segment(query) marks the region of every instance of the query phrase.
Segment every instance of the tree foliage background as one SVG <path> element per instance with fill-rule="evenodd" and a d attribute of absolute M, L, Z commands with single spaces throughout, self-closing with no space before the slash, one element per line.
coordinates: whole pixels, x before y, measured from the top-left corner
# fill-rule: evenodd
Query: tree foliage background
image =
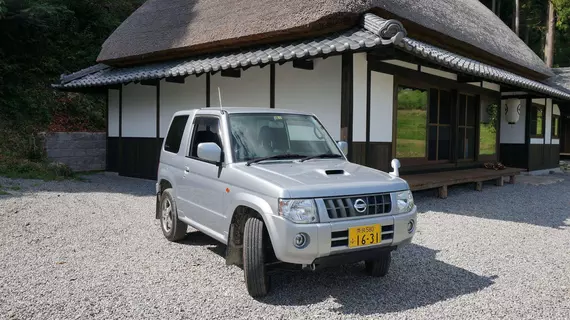
<path fill-rule="evenodd" d="M 103 42 L 125 18 L 144 2 L 143 0 L 0 0 L 0 128 L 17 128 L 21 131 L 44 130 L 59 117 L 63 117 L 70 130 L 104 130 L 105 124 L 102 97 L 57 92 L 50 87 L 62 73 L 73 72 L 93 64 Z"/>
<path fill-rule="evenodd" d="M 520 6 L 520 38 L 540 57 L 544 60 L 544 54 L 547 29 L 548 13 L 548 7 L 551 0 L 519 0 Z M 556 13 L 554 57 L 553 67 L 570 67 L 570 0 L 552 0 Z M 495 12 L 505 24 L 509 26 L 514 30 L 515 12 L 515 0 L 481 0 L 482 3 L 492 10 L 492 5 L 495 1 Z"/>

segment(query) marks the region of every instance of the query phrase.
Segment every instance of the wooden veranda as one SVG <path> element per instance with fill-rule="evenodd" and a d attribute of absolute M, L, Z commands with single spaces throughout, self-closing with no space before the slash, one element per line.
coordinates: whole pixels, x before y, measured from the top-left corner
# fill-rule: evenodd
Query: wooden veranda
<path fill-rule="evenodd" d="M 438 198 L 447 198 L 448 192 L 448 186 L 455 185 L 473 183 L 476 191 L 481 191 L 483 187 L 483 182 L 494 180 L 497 186 L 503 186 L 504 182 L 504 177 L 509 177 L 508 183 L 514 184 L 516 175 L 518 175 L 525 170 L 514 168 L 506 168 L 502 170 L 496 170 L 482 168 L 468 169 L 452 171 L 437 172 L 421 174 L 407 175 L 403 175 L 402 178 L 407 181 L 412 191 L 416 191 L 432 189 L 438 189 Z"/>

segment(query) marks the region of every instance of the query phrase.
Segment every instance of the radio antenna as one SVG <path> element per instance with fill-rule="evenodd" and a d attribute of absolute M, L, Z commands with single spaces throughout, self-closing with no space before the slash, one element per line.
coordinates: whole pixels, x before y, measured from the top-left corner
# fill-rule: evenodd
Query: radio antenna
<path fill-rule="evenodd" d="M 220 87 L 218 87 L 219 99 L 220 107 L 222 115 L 223 114 L 223 110 L 222 99 L 221 91 Z"/>

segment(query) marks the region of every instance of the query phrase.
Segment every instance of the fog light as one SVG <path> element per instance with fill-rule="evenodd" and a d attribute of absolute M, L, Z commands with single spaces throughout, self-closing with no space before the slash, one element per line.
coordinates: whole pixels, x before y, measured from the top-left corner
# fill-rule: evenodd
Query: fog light
<path fill-rule="evenodd" d="M 299 249 L 302 249 L 306 247 L 309 243 L 309 237 L 307 234 L 303 233 L 300 233 L 296 235 L 294 239 L 294 246 Z"/>
<path fill-rule="evenodd" d="M 414 232 L 415 228 L 415 221 L 413 219 L 408 222 L 408 233 L 410 233 L 410 234 Z"/>

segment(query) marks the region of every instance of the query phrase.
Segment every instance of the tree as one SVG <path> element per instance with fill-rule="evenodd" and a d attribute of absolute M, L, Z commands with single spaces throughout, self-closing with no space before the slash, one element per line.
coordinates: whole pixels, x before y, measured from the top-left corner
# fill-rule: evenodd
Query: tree
<path fill-rule="evenodd" d="M 515 7 L 514 26 L 515 35 L 520 36 L 520 0 L 515 0 Z"/>
<path fill-rule="evenodd" d="M 546 37 L 544 57 L 545 57 L 545 62 L 548 67 L 553 67 L 554 53 L 555 29 L 556 20 L 555 13 L 555 8 L 553 2 L 549 0 L 548 8 L 547 31 Z"/>

